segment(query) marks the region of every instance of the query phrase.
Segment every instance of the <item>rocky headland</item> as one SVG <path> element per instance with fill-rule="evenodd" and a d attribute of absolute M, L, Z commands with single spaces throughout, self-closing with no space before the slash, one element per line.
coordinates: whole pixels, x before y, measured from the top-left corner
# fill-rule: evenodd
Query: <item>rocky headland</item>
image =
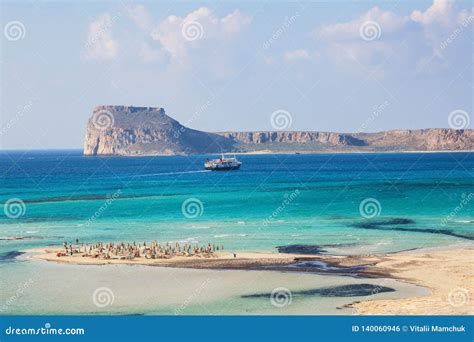
<path fill-rule="evenodd" d="M 243 132 L 217 132 L 213 133 L 196 130 L 186 127 L 166 114 L 163 108 L 156 107 L 110 106 L 97 106 L 87 123 L 84 145 L 84 155 L 121 155 L 125 156 L 142 155 L 179 155 L 229 152 L 242 153 L 327 153 L 350 152 L 395 152 L 424 151 L 474 151 L 474 129 L 458 129 L 432 128 L 416 130 L 393 130 L 374 133 L 345 133 L 306 131 L 265 131 Z"/>

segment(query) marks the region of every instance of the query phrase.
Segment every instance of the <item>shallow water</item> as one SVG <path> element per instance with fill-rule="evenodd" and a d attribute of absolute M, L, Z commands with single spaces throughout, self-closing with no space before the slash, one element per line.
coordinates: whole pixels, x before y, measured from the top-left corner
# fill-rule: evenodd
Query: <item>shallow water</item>
<path fill-rule="evenodd" d="M 263 271 L 228 271 L 164 268 L 149 266 L 110 265 L 101 266 L 67 265 L 25 258 L 20 258 L 16 266 L 17 273 L 14 277 L 2 278 L 2 295 L 5 299 L 0 307 L 2 314 L 123 314 L 150 315 L 154 314 L 185 315 L 199 314 L 214 315 L 243 314 L 353 314 L 352 310 L 339 308 L 356 300 L 367 300 L 377 298 L 397 298 L 408 295 L 427 294 L 426 289 L 388 279 L 366 279 L 298 273 Z M 315 295 L 301 296 L 296 292 L 348 284 L 373 284 L 377 287 L 381 286 L 394 288 L 397 292 L 371 294 L 357 297 L 326 297 Z M 247 298 L 243 297 L 284 288 L 281 297 L 276 303 L 270 298 Z"/>

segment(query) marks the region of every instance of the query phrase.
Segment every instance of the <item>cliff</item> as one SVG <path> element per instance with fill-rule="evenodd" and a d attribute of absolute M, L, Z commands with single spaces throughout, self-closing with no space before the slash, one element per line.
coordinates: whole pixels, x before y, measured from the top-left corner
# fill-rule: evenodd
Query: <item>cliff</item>
<path fill-rule="evenodd" d="M 98 106 L 93 110 L 93 114 L 87 122 L 84 149 L 84 155 L 164 155 L 187 154 L 199 154 L 210 153 L 222 150 L 226 151 L 231 149 L 232 142 L 228 139 L 214 133 L 209 133 L 186 128 L 177 121 L 166 115 L 163 108 L 120 106 Z"/>
<path fill-rule="evenodd" d="M 87 122 L 84 149 L 84 155 L 160 155 L 199 154 L 229 152 L 307 152 L 346 152 L 399 151 L 433 151 L 437 150 L 454 151 L 474 151 L 474 130 L 438 129 L 408 130 L 396 130 L 373 133 L 360 133 L 356 134 L 302 131 L 294 132 L 287 131 L 231 132 L 208 133 L 188 128 L 166 115 L 163 108 L 122 106 L 99 106 L 94 108 L 92 116 Z"/>
<path fill-rule="evenodd" d="M 331 144 L 339 146 L 351 145 L 358 146 L 364 145 L 364 142 L 356 138 L 346 134 L 321 132 L 312 132 L 306 131 L 294 132 L 280 131 L 278 132 L 270 131 L 262 132 L 222 132 L 218 134 L 242 143 L 251 144 L 274 143 L 300 143 L 317 142 L 325 144 Z"/>

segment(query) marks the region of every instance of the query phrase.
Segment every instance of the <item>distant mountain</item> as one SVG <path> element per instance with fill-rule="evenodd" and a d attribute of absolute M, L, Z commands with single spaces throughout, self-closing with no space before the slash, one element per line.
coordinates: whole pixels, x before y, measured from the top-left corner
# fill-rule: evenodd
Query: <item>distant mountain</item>
<path fill-rule="evenodd" d="M 178 155 L 229 152 L 293 153 L 344 152 L 409 151 L 474 151 L 474 130 L 470 129 L 459 130 L 449 129 L 396 130 L 373 133 L 360 133 L 356 134 L 304 131 L 284 131 L 228 132 L 210 133 L 187 128 L 166 114 L 163 108 L 148 107 L 116 106 L 111 105 L 94 107 L 93 113 L 87 124 L 84 145 L 84 155 Z"/>

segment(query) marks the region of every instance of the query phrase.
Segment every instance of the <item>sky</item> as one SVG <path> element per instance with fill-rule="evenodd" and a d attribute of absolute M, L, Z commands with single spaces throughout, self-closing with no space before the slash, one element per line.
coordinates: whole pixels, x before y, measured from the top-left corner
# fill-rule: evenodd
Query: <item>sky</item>
<path fill-rule="evenodd" d="M 107 104 L 164 107 L 167 114 L 188 127 L 209 131 L 303 130 L 346 132 L 374 132 L 393 129 L 448 128 L 472 128 L 473 71 L 472 67 L 474 10 L 470 1 L 317 1 L 307 2 L 241 1 L 210 2 L 36 1 L 1 1 L 1 56 L 0 149 L 33 149 L 82 148 L 86 122 L 95 106 Z"/>

